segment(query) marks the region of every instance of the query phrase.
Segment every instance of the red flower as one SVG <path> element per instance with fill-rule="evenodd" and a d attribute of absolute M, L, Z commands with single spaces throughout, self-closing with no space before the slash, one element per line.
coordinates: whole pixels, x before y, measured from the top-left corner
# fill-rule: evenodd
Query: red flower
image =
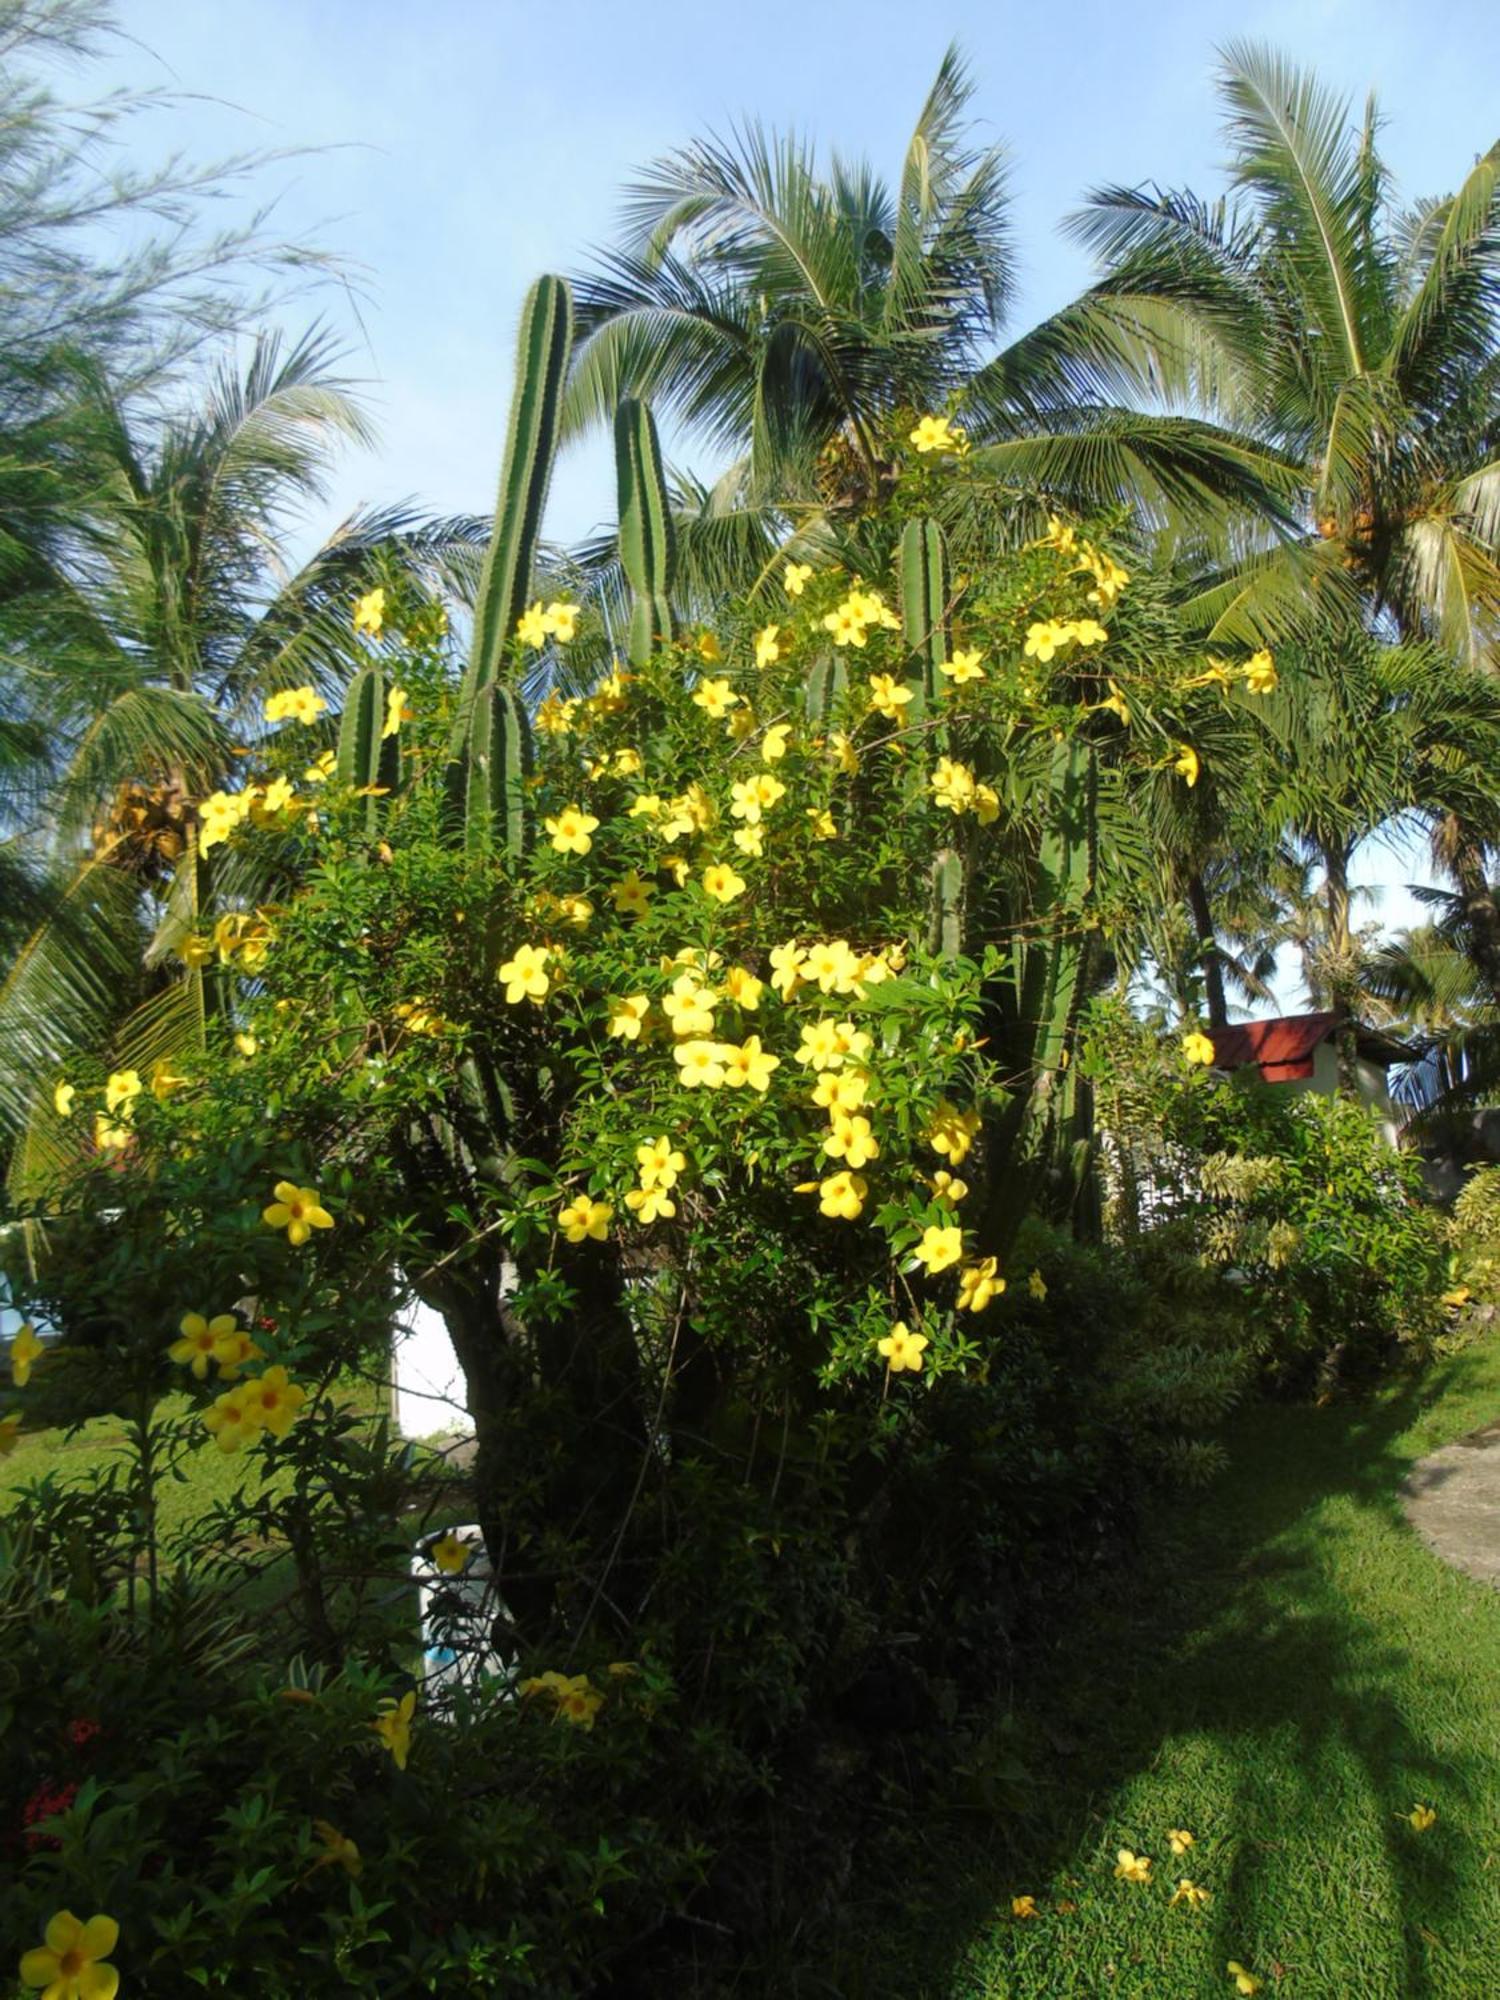
<path fill-rule="evenodd" d="M 30 1829 L 35 1829 L 42 1822 L 69 1809 L 75 1801 L 79 1788 L 76 1783 L 69 1782 L 59 1785 L 42 1784 L 35 1790 L 23 1807 L 23 1824 Z M 26 1845 L 29 1851 L 44 1849 L 60 1849 L 62 1843 L 56 1836 L 32 1830 L 26 1833 Z"/>
<path fill-rule="evenodd" d="M 103 1733 L 103 1724 L 91 1717 L 76 1717 L 67 1725 L 66 1732 L 68 1741 L 76 1748 L 84 1748 L 95 1738 Z"/>

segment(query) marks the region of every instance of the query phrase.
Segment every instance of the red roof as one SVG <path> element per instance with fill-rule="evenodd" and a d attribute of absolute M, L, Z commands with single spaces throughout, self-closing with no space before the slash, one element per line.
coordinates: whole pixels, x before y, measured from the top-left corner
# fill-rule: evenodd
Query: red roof
<path fill-rule="evenodd" d="M 1211 1031 L 1217 1067 L 1233 1070 L 1254 1064 L 1268 1084 L 1312 1078 L 1316 1048 L 1334 1035 L 1340 1018 L 1330 1010 L 1280 1018 L 1254 1021 Z M 1408 1053 L 1401 1044 L 1362 1025 L 1356 1027 L 1358 1054 L 1383 1065 L 1405 1060 Z"/>

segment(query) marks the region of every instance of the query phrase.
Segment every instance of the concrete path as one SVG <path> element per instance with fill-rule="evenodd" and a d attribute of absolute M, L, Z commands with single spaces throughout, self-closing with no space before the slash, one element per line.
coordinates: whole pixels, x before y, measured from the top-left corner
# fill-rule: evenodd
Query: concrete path
<path fill-rule="evenodd" d="M 1412 1469 L 1401 1489 L 1402 1505 L 1413 1528 L 1443 1560 L 1474 1577 L 1500 1589 L 1500 1427 L 1498 1423 L 1424 1457 Z"/>

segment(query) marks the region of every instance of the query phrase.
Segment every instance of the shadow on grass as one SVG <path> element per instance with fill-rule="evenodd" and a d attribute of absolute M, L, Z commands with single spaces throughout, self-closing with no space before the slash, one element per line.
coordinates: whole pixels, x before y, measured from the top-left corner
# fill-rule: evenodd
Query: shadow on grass
<path fill-rule="evenodd" d="M 1143 1524 L 1139 1558 L 1074 1605 L 1051 1643 L 1031 1657 L 1012 1697 L 1034 1786 L 1026 1809 L 987 1824 L 953 1813 L 883 1841 L 866 1856 L 857 1911 L 867 1931 L 789 1991 L 917 2000 L 1026 2000 L 1103 1993 L 1183 2000 L 1226 1987 L 1226 1960 L 1256 1956 L 1270 1994 L 1285 1971 L 1295 1993 L 1412 1999 L 1487 1990 L 1477 1946 L 1471 1974 L 1448 1950 L 1444 1930 L 1463 1927 L 1481 1857 L 1447 1832 L 1493 1818 L 1498 1781 L 1490 1729 L 1462 1724 L 1477 1695 L 1468 1675 L 1421 1643 L 1420 1621 L 1468 1587 L 1437 1568 L 1404 1526 L 1397 1491 L 1412 1460 L 1432 1445 L 1493 1418 L 1500 1391 L 1496 1353 L 1476 1350 L 1362 1406 L 1249 1409 L 1231 1428 L 1232 1471 L 1209 1493 L 1155 1503 Z M 1214 1885 L 1207 1917 L 1165 1916 L 1165 1890 L 1130 1891 L 1111 1877 L 1117 1845 L 1152 1851 L 1159 1883 L 1190 1872 Z M 1168 1813 L 1200 1835 L 1193 1859 L 1174 1864 L 1161 1843 Z M 1442 1830 L 1420 1837 L 1397 1814 L 1428 1798 L 1441 1798 Z M 1044 1906 L 1042 1922 L 1013 1923 L 1009 1898 L 1024 1889 Z M 1132 1791 L 1154 1800 L 1148 1823 L 1131 1822 Z M 1500 1694 L 1500 1643 L 1484 1659 Z M 1163 1772 L 1197 1773 L 1172 1793 Z M 1325 1880 L 1300 1880 L 1337 1852 Z"/>

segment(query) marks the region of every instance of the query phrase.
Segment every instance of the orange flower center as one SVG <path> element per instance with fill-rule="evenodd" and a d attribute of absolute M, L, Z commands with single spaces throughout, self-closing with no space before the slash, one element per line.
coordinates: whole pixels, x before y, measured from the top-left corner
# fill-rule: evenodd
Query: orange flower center
<path fill-rule="evenodd" d="M 304 1203 L 299 1199 L 295 1199 L 288 1204 L 291 1219 L 296 1220 L 302 1219 L 304 1212 Z"/>
<path fill-rule="evenodd" d="M 60 1955 L 58 1962 L 59 1975 L 66 1978 L 76 1978 L 85 1967 L 86 1962 L 78 1949 L 74 1948 Z"/>

